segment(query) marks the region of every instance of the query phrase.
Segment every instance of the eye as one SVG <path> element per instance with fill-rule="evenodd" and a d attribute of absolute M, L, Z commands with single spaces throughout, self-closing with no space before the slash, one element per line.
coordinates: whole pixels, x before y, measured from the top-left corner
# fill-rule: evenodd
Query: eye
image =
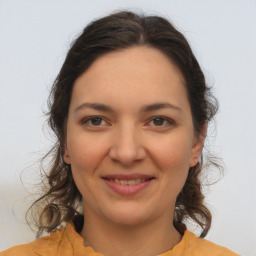
<path fill-rule="evenodd" d="M 102 126 L 106 126 L 110 125 L 101 117 L 97 116 L 93 116 L 89 117 L 85 118 L 87 119 L 82 120 L 82 124 L 85 125 L 93 127 Z"/>
<path fill-rule="evenodd" d="M 154 117 L 146 124 L 150 126 L 163 127 L 173 126 L 174 125 L 174 121 L 173 121 L 170 119 L 165 117 L 159 116 L 155 117 Z"/>

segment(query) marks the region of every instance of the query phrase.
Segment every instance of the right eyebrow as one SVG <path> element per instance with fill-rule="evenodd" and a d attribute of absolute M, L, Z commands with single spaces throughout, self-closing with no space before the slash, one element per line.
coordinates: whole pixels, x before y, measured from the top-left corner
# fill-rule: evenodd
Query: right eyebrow
<path fill-rule="evenodd" d="M 96 103 L 84 103 L 75 108 L 74 112 L 76 112 L 85 108 L 88 108 L 96 110 L 105 112 L 109 112 L 113 113 L 115 111 L 112 108 L 104 104 Z"/>

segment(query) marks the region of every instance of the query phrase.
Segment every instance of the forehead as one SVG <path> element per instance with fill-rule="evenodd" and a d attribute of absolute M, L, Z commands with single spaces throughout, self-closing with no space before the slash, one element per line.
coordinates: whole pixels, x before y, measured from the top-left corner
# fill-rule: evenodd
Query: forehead
<path fill-rule="evenodd" d="M 95 60 L 91 66 L 76 80 L 74 85 L 71 103 L 81 104 L 85 101 L 102 101 L 106 104 L 122 104 L 131 107 L 131 103 L 135 105 L 141 103 L 150 104 L 154 101 L 172 101 L 171 104 L 178 104 L 182 102 L 187 104 L 187 98 L 184 79 L 182 74 L 178 68 L 174 65 L 170 59 L 157 49 L 144 46 L 138 46 L 130 48 L 111 52 L 104 55 Z"/>

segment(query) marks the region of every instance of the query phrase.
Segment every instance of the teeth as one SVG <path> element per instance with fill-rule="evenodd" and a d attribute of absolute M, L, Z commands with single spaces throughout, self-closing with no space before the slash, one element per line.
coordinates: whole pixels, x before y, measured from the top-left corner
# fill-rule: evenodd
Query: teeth
<path fill-rule="evenodd" d="M 118 184 L 125 185 L 134 185 L 145 182 L 147 180 L 145 179 L 141 179 L 127 180 L 111 179 L 109 179 L 109 181 L 114 182 Z"/>
<path fill-rule="evenodd" d="M 123 185 L 127 185 L 127 181 L 125 180 L 120 180 L 120 184 Z"/>
<path fill-rule="evenodd" d="M 120 184 L 121 184 L 120 181 L 121 180 L 115 179 L 114 182 Z"/>
<path fill-rule="evenodd" d="M 136 180 L 130 180 L 126 183 L 129 185 L 135 185 L 136 184 Z"/>

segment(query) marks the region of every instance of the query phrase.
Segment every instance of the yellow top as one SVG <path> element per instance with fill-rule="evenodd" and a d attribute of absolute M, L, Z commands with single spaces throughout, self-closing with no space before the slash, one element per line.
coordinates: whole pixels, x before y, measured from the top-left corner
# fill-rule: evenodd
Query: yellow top
<path fill-rule="evenodd" d="M 66 227 L 51 233 L 49 236 L 46 236 L 27 244 L 15 246 L 2 252 L 0 252 L 0 256 L 70 256 L 102 256 L 102 254 L 96 252 L 90 247 L 85 247 L 83 238 L 77 233 L 73 225 L 70 221 L 66 226 Z M 163 256 L 230 256 L 237 256 L 239 255 L 231 251 L 226 248 L 219 246 L 211 242 L 201 238 L 196 237 L 196 235 L 189 231 L 185 231 L 182 240 L 175 246 L 170 250 L 160 255 Z"/>

